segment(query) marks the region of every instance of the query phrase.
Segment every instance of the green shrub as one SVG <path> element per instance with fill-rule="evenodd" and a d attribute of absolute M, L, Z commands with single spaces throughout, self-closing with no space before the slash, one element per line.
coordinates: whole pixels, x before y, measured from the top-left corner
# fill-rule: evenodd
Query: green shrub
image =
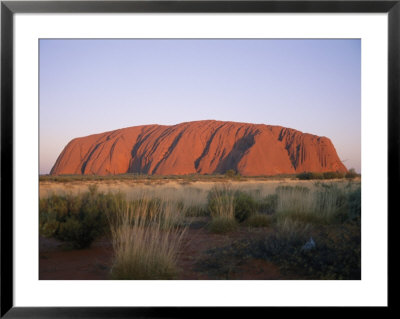
<path fill-rule="evenodd" d="M 309 180 L 313 179 L 312 177 L 312 173 L 310 172 L 302 172 L 304 173 L 297 174 L 296 177 L 301 180 Z"/>
<path fill-rule="evenodd" d="M 72 244 L 74 248 L 80 249 L 88 247 L 99 234 L 101 231 L 101 229 L 97 229 L 92 226 L 97 224 L 96 218 L 97 216 L 84 215 L 84 218 L 80 220 L 73 218 L 68 218 L 65 223 L 61 223 L 57 236 L 58 239 L 68 242 Z M 99 225 L 100 227 L 103 225 Z"/>
<path fill-rule="evenodd" d="M 344 179 L 346 174 L 345 172 L 336 172 L 336 178 L 340 179 Z"/>
<path fill-rule="evenodd" d="M 360 224 L 345 224 L 333 232 L 321 233 L 316 236 L 315 240 L 317 244 L 315 251 L 303 251 L 298 255 L 297 262 L 306 276 L 318 277 L 320 279 L 335 280 L 339 279 L 350 280 L 361 280 L 361 233 Z"/>
<path fill-rule="evenodd" d="M 46 199 L 40 199 L 39 204 L 39 230 L 41 234 L 46 237 L 55 237 L 58 233 L 60 223 L 65 222 L 68 215 L 68 201 L 67 197 L 63 196 L 56 195 L 52 195 Z"/>
<path fill-rule="evenodd" d="M 322 173 L 314 172 L 304 172 L 296 175 L 297 178 L 301 180 L 312 180 L 331 179 L 341 179 L 345 177 L 346 175 L 345 173 L 339 172 L 326 172 Z"/>
<path fill-rule="evenodd" d="M 322 229 L 318 232 L 305 224 L 289 222 L 285 225 L 278 227 L 274 233 L 269 234 L 263 239 L 253 244 L 253 254 L 258 258 L 262 258 L 276 263 L 284 274 L 290 274 L 307 279 L 342 279 L 357 280 L 361 278 L 361 237 L 360 224 L 345 224 L 331 232 L 326 229 Z M 312 238 L 316 246 L 310 249 L 305 249 L 305 244 L 309 242 Z"/>
<path fill-rule="evenodd" d="M 234 219 L 227 218 L 221 217 L 216 217 L 212 219 L 209 225 L 209 227 L 210 232 L 221 234 L 231 232 L 237 229 L 238 225 L 236 220 Z"/>
<path fill-rule="evenodd" d="M 264 243 L 268 251 L 274 255 L 278 255 L 280 251 L 284 251 L 290 247 L 297 247 L 302 245 L 309 239 L 311 235 L 313 230 L 313 226 L 311 224 L 289 219 L 285 219 L 278 222 L 274 234 L 267 238 Z"/>
<path fill-rule="evenodd" d="M 58 231 L 61 223 L 54 219 L 49 219 L 49 217 L 46 221 L 46 222 L 41 221 L 40 226 L 40 234 L 45 237 L 55 237 Z M 44 218 L 43 216 L 42 219 Z"/>
<path fill-rule="evenodd" d="M 355 178 L 359 176 L 360 175 L 356 173 L 355 169 L 351 168 L 345 175 L 345 178 L 350 179 L 351 179 Z"/>
<path fill-rule="evenodd" d="M 39 230 L 40 234 L 46 237 L 53 237 L 57 239 L 71 243 L 73 247 L 81 249 L 89 246 L 94 240 L 100 236 L 108 233 L 107 219 L 112 217 L 117 210 L 126 207 L 126 202 L 122 195 L 118 193 L 117 194 L 109 193 L 110 194 L 99 193 L 96 186 L 91 185 L 88 192 L 76 195 L 51 195 L 47 198 L 41 199 L 39 203 Z"/>
<path fill-rule="evenodd" d="M 237 173 L 234 169 L 230 169 L 225 172 L 225 176 L 229 177 L 233 177 L 237 175 Z"/>
<path fill-rule="evenodd" d="M 313 172 L 302 172 L 304 173 L 297 174 L 296 177 L 301 180 L 311 180 L 320 179 L 324 179 L 324 177 L 323 173 Z"/>
<path fill-rule="evenodd" d="M 314 172 L 312 173 L 312 177 L 311 179 L 317 180 L 324 179 L 324 177 L 323 173 L 318 172 Z"/>
<path fill-rule="evenodd" d="M 238 222 L 243 222 L 255 213 L 257 208 L 257 204 L 253 197 L 249 194 L 242 191 L 236 191 L 234 195 L 234 213 L 235 217 Z"/>
<path fill-rule="evenodd" d="M 323 178 L 326 179 L 333 179 L 344 178 L 345 174 L 346 173 L 336 172 L 324 172 L 323 174 Z"/>

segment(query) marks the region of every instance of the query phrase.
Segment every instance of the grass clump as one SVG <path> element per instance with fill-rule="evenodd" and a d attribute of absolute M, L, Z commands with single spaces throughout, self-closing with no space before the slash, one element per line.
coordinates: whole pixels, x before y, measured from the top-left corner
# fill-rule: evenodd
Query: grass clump
<path fill-rule="evenodd" d="M 280 186 L 276 188 L 276 194 L 278 195 L 276 212 L 276 216 L 278 220 L 284 220 L 288 218 L 304 222 L 312 222 L 316 221 L 317 217 L 312 212 L 313 195 L 309 188 L 300 186 Z"/>
<path fill-rule="evenodd" d="M 224 184 L 222 185 L 213 187 L 208 194 L 207 200 L 208 202 L 208 209 L 210 213 L 211 217 L 223 217 L 229 219 L 234 218 L 234 193 L 229 185 Z"/>
<path fill-rule="evenodd" d="M 344 187 L 340 187 L 336 184 L 330 183 L 318 183 L 315 190 L 311 191 L 307 188 L 298 186 L 294 187 L 289 186 L 279 187 L 275 190 L 278 196 L 278 200 L 276 212 L 277 219 L 284 219 L 288 218 L 299 221 L 317 224 L 325 224 L 340 223 L 357 218 L 360 214 L 361 210 L 361 191 L 359 185 L 355 190 Z"/>
<path fill-rule="evenodd" d="M 278 194 L 270 194 L 258 201 L 258 211 L 263 213 L 266 214 L 274 214 L 276 211 L 278 203 Z"/>
<path fill-rule="evenodd" d="M 235 195 L 233 191 L 229 185 L 224 184 L 224 185 L 215 187 L 209 192 L 208 197 L 208 209 L 210 213 L 211 217 L 211 221 L 209 226 L 210 232 L 220 233 L 224 233 L 229 232 L 236 229 L 237 223 L 235 219 Z"/>
<path fill-rule="evenodd" d="M 134 205 L 130 205 L 125 209 L 119 210 L 110 223 L 114 253 L 114 260 L 111 272 L 112 279 L 134 279 L 141 280 L 150 279 L 154 280 L 169 279 L 174 279 L 178 273 L 177 260 L 179 250 L 186 228 L 179 227 L 175 226 L 175 221 L 172 215 L 173 208 L 170 203 L 162 203 L 156 206 L 151 206 L 150 201 L 146 200 L 142 200 Z"/>

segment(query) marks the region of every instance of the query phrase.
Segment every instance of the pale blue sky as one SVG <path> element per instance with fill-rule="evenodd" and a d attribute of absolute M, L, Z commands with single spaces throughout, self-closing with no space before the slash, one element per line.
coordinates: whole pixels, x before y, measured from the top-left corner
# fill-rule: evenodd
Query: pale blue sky
<path fill-rule="evenodd" d="M 358 39 L 338 40 L 292 40 L 244 39 L 148 40 L 57 40 L 40 40 L 40 174 L 48 173 L 65 145 L 73 138 L 125 127 L 147 124 L 176 124 L 181 122 L 207 119 L 279 125 L 330 138 L 334 144 L 340 157 L 348 168 L 361 169 L 361 43 Z"/>

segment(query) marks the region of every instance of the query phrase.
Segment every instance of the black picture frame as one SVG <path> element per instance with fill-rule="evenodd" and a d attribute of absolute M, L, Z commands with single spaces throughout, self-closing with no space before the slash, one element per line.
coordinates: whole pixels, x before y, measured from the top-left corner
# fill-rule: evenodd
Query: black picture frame
<path fill-rule="evenodd" d="M 13 298 L 13 18 L 15 13 L 110 13 L 133 12 L 168 12 L 172 13 L 207 12 L 242 12 L 253 13 L 258 12 L 283 13 L 388 13 L 388 130 L 388 212 L 389 225 L 393 227 L 393 215 L 398 212 L 398 193 L 400 177 L 399 169 L 400 117 L 400 0 L 390 1 L 371 0 L 299 1 L 194 1 L 1 1 L 1 283 L 1 317 L 10 318 L 130 318 L 150 318 L 204 317 L 211 314 L 218 316 L 241 315 L 252 317 L 257 313 L 274 313 L 281 315 L 288 310 L 297 312 L 296 315 L 302 315 L 310 308 L 303 307 L 282 309 L 275 307 L 227 308 L 157 307 L 153 308 L 139 307 L 82 307 L 38 307 L 32 308 L 14 307 Z M 391 309 L 391 295 L 389 294 L 388 307 L 379 308 L 387 311 Z M 388 233 L 389 254 L 392 233 L 389 226 Z M 313 309 L 321 313 L 327 311 L 326 306 Z M 339 307 L 328 310 L 334 315 Z M 370 313 L 372 309 L 364 309 Z"/>

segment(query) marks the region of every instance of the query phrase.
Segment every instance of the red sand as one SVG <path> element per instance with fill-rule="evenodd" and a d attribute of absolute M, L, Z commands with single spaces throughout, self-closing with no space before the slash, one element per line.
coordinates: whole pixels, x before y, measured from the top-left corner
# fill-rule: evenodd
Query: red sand
<path fill-rule="evenodd" d="M 202 280 L 219 279 L 270 280 L 289 279 L 282 277 L 277 266 L 264 260 L 250 259 L 235 264 L 232 273 L 229 274 L 229 278 L 217 278 L 209 273 L 209 270 L 200 267 L 196 264 L 200 259 L 209 258 L 206 252 L 210 249 L 228 246 L 234 240 L 238 240 L 248 238 L 249 232 L 244 230 L 225 235 L 212 234 L 203 227 L 197 229 L 189 228 L 185 235 L 186 239 L 182 246 L 178 261 L 178 267 L 181 270 L 176 280 Z M 39 280 L 105 280 L 110 279 L 110 271 L 112 264 L 112 248 L 110 242 L 106 240 L 96 241 L 90 248 L 81 250 L 67 250 L 63 249 L 61 243 L 53 239 L 47 239 L 40 236 L 39 263 Z"/>

